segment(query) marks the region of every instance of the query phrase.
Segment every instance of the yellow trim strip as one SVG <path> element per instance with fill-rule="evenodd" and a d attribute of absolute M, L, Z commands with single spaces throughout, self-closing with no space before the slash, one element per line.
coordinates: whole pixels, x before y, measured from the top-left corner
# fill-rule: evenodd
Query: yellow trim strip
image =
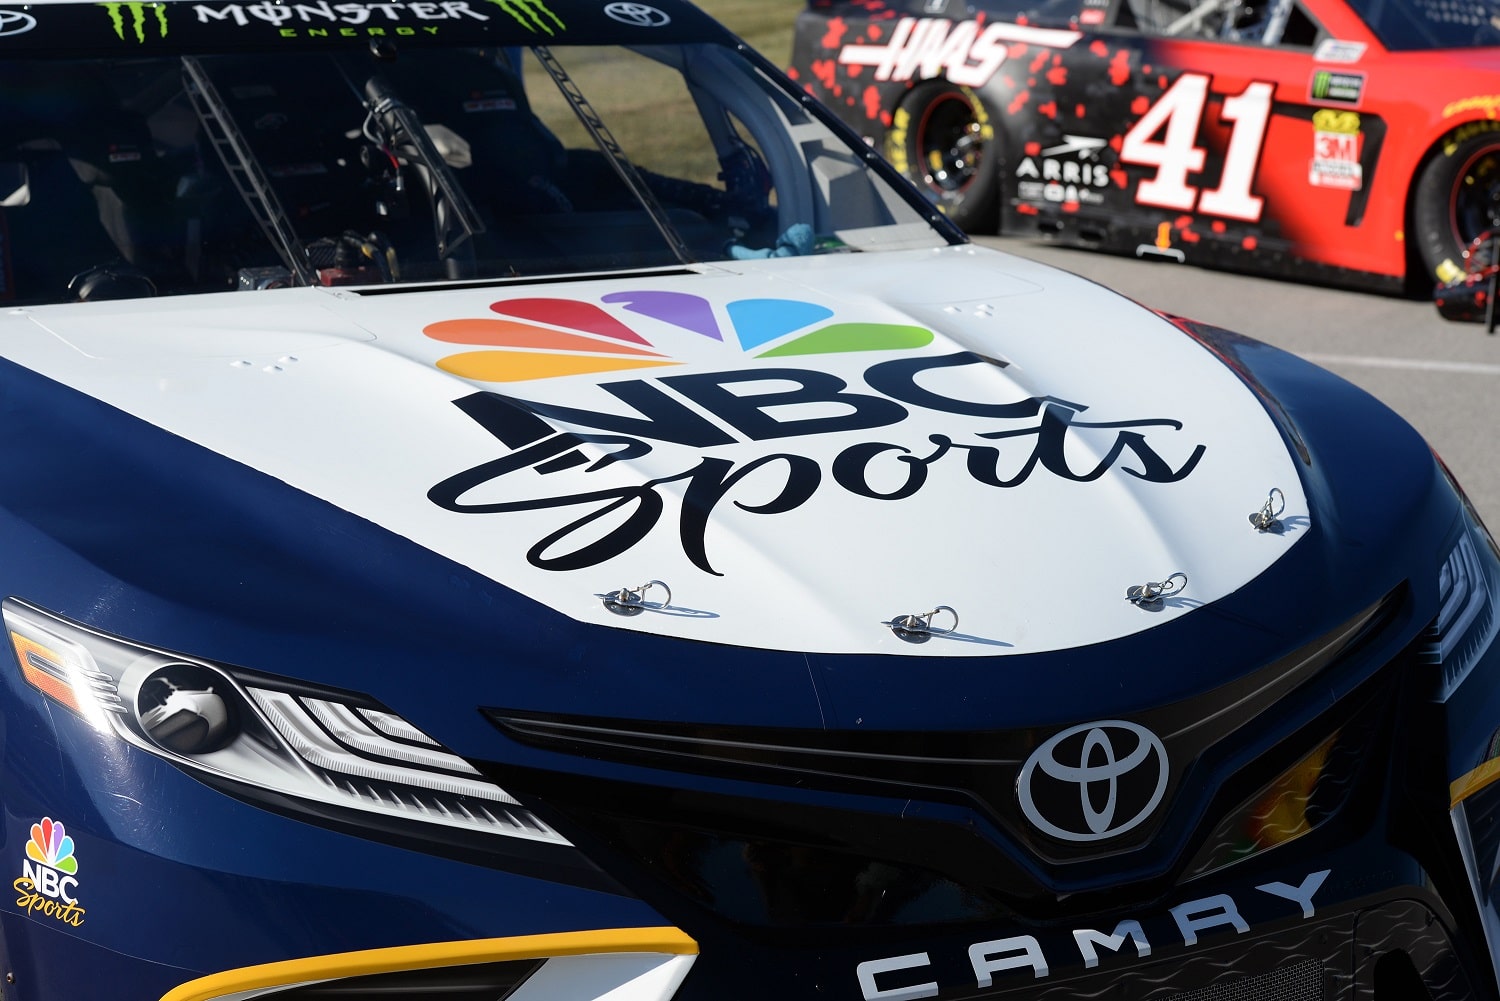
<path fill-rule="evenodd" d="M 245 991 L 345 977 L 481 963 L 609 953 L 659 953 L 671 955 L 698 955 L 698 943 L 672 926 L 549 934 L 394 947 L 297 959 L 225 971 L 182 984 L 162 997 L 161 1001 L 207 1001 Z"/>
<path fill-rule="evenodd" d="M 1457 806 L 1461 801 L 1500 779 L 1500 757 L 1485 762 L 1473 770 L 1450 783 L 1450 809 Z"/>

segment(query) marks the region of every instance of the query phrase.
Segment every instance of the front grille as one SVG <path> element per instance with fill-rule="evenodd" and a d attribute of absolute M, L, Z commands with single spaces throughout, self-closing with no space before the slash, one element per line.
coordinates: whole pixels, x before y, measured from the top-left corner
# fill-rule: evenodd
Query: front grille
<path fill-rule="evenodd" d="M 1253 673 L 1175 703 L 1132 713 L 1130 722 L 1159 735 L 1170 763 L 1158 795 L 1163 806 L 1105 842 L 1058 838 L 1024 814 L 1016 792 L 1024 763 L 1049 733 L 1039 728 L 968 731 L 817 730 L 594 717 L 488 707 L 484 713 L 507 737 L 530 748 L 641 769 L 601 779 L 584 766 L 569 774 L 492 769 L 492 777 L 506 788 L 522 789 L 615 845 L 626 845 L 656 873 L 676 873 L 685 840 L 696 840 L 695 859 L 708 851 L 792 856 L 814 848 L 909 870 L 924 887 L 950 883 L 960 888 L 966 905 L 996 889 L 998 909 L 980 907 L 985 917 L 1034 905 L 1051 913 L 1058 889 L 1075 894 L 1118 887 L 1126 870 L 1135 883 L 1164 876 L 1180 859 L 1204 814 L 1225 816 L 1344 725 L 1363 699 L 1348 699 L 1314 722 L 1327 693 L 1307 683 L 1342 659 L 1359 657 L 1401 604 L 1399 591 Z M 1211 839 L 1217 850 L 1197 860 L 1192 871 L 1201 874 L 1242 856 L 1242 817 Z M 1338 759 L 1336 796 L 1318 796 L 1309 828 L 1336 809 L 1363 758 Z M 688 878 L 696 896 L 725 897 L 700 888 L 708 883 L 700 872 Z M 727 780 L 715 795 L 688 774 Z M 820 804 L 805 794 L 811 789 L 831 795 Z M 662 815 L 676 819 L 670 830 L 657 821 Z M 1266 727 L 1267 718 L 1281 722 L 1282 733 Z M 1305 720 L 1303 732 L 1292 733 L 1293 719 Z M 953 919 L 974 919 L 967 906 Z M 1046 867 L 1037 881 L 1034 861 Z"/>
<path fill-rule="evenodd" d="M 1015 808 L 1016 779 L 1023 763 L 1044 735 L 1035 730 L 953 732 L 931 731 L 842 731 L 766 728 L 576 716 L 562 713 L 486 708 L 484 713 L 508 738 L 535 747 L 629 764 L 779 785 L 910 797 L 915 790 L 936 801 L 974 805 L 1027 840 L 1034 836 Z M 1250 675 L 1184 701 L 1134 714 L 1132 720 L 1161 735 L 1173 756 L 1173 780 L 1207 747 L 1253 720 L 1331 664 L 1350 653 L 1388 620 L 1399 601 L 1393 593 L 1320 637 Z M 1034 843 L 1040 854 L 1056 857 L 1102 854 L 1092 847 L 1076 853 L 1061 843 Z M 1110 845 L 1103 855 L 1146 842 L 1154 832 L 1144 828 L 1133 837 Z"/>
<path fill-rule="evenodd" d="M 1185 993 L 1172 995 L 1161 1001 L 1324 1001 L 1325 969 L 1318 960 L 1308 960 L 1281 967 L 1261 976 L 1245 977 L 1215 984 Z"/>

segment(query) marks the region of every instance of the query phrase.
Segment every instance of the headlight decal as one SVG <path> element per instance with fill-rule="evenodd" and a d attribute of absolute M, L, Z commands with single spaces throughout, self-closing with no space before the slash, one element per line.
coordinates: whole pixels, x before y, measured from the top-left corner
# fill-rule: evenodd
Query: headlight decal
<path fill-rule="evenodd" d="M 412 822 L 565 847 L 570 843 L 464 761 L 400 716 L 361 697 L 288 683 L 283 690 L 272 676 L 244 672 L 123 640 L 62 618 L 16 598 L 6 598 L 0 608 L 23 678 L 43 696 L 72 710 L 97 728 L 210 784 L 223 780 L 262 793 Z"/>
<path fill-rule="evenodd" d="M 1500 632 L 1500 617 L 1495 610 L 1500 598 L 1500 549 L 1462 488 L 1440 457 L 1434 453 L 1435 463 L 1461 506 L 1458 538 L 1449 551 L 1438 573 L 1439 611 L 1425 631 L 1415 652 L 1418 662 L 1439 666 L 1437 702 L 1445 705 L 1449 730 L 1448 767 L 1450 808 L 1457 824 L 1465 800 L 1500 780 L 1500 730 L 1493 730 L 1494 700 L 1481 680 L 1460 700 L 1452 697 L 1480 664 L 1492 660 L 1495 638 Z M 1486 665 L 1482 678 L 1492 670 Z"/>
<path fill-rule="evenodd" d="M 1450 552 L 1439 574 L 1440 610 L 1427 632 L 1420 656 L 1424 662 L 1441 665 L 1442 677 L 1439 700 L 1447 700 L 1463 682 L 1493 642 L 1500 627 L 1500 618 L 1495 613 L 1497 594 L 1500 590 L 1495 557 L 1486 540 L 1481 548 L 1474 536 L 1480 530 L 1470 526 Z"/>
<path fill-rule="evenodd" d="M 413 743 L 423 744 L 433 747 L 440 746 L 435 741 L 400 717 L 394 714 L 370 709 L 359 709 L 358 714 L 377 730 L 386 735 Z"/>
<path fill-rule="evenodd" d="M 300 698 L 289 693 L 251 687 L 250 696 L 272 726 L 305 761 L 332 775 L 386 781 L 516 805 L 516 800 L 491 783 L 460 758 L 445 752 L 426 752 L 427 761 L 405 758 L 400 748 L 388 749 L 347 731 L 347 720 L 355 715 L 348 707 L 318 699 Z M 382 756 L 412 761 L 427 768 L 410 768 L 384 762 Z M 436 769 L 468 772 L 474 779 L 446 775 Z"/>
<path fill-rule="evenodd" d="M 105 728 L 106 712 L 122 713 L 126 711 L 111 678 L 98 670 L 87 649 L 55 635 L 48 644 L 38 636 L 11 629 L 10 636 L 24 679 L 40 692 L 73 711 L 101 729 Z"/>

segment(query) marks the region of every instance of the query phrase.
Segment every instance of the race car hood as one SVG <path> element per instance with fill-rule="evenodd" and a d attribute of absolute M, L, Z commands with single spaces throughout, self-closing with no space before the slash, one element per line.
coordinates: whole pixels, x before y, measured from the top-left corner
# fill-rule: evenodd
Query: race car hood
<path fill-rule="evenodd" d="M 1261 574 L 1307 535 L 1309 508 L 1293 458 L 1261 402 L 1211 353 L 1166 320 L 1082 279 L 971 246 L 936 251 L 773 260 L 542 285 L 280 291 L 13 310 L 3 319 L 10 360 L 393 532 L 581 622 L 738 646 L 811 652 L 991 656 L 1096 644 L 1192 614 Z M 1136 605 L 1128 588 L 1165 584 L 1161 602 Z M 1269 500 L 1277 531 L 1258 531 L 1250 520 Z M 930 628 L 926 638 L 891 628 L 908 616 Z"/>

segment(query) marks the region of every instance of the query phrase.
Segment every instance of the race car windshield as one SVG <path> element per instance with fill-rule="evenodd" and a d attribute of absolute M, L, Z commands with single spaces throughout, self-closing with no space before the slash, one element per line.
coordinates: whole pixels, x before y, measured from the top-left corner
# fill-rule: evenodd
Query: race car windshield
<path fill-rule="evenodd" d="M 314 285 L 379 285 L 479 280 L 942 245 L 952 237 L 924 222 L 923 206 L 867 167 L 865 158 L 736 50 L 714 43 L 541 48 L 412 45 L 407 51 L 383 43 L 325 50 L 14 61 L 1 65 L 0 213 L 4 220 L 5 300 L 26 304 Z"/>
<path fill-rule="evenodd" d="M 1493 0 L 1350 0 L 1350 4 L 1388 50 L 1409 51 L 1476 48 L 1500 46 L 1500 5 Z"/>

